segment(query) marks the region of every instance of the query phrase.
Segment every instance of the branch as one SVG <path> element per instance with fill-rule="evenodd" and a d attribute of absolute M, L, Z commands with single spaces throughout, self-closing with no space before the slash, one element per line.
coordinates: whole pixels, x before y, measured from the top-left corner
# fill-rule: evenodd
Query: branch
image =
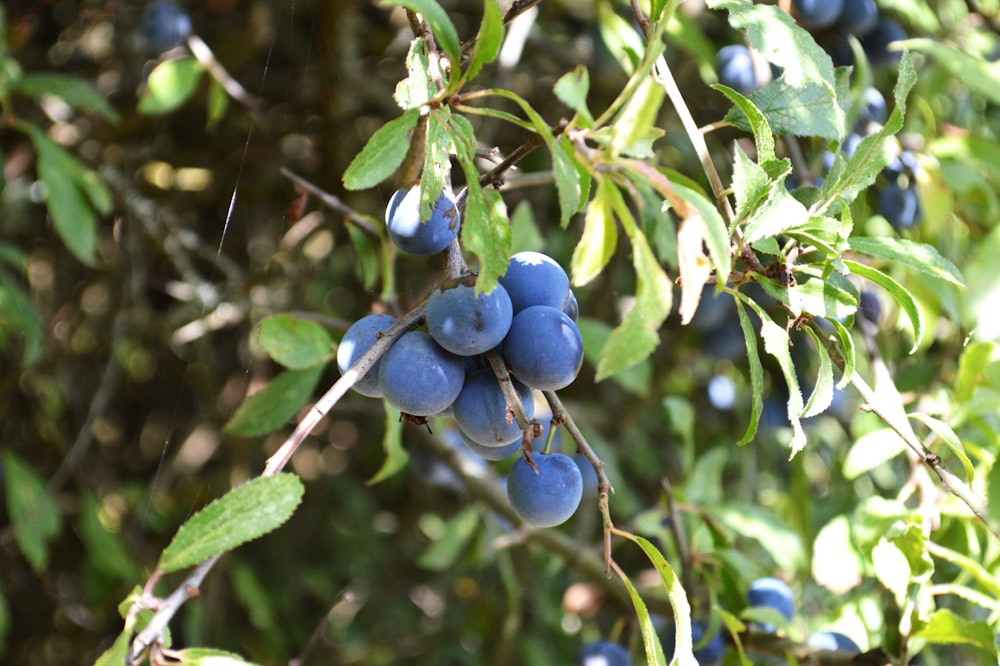
<path fill-rule="evenodd" d="M 369 218 L 346 205 L 343 201 L 300 176 L 285 167 L 281 167 L 280 173 L 294 183 L 299 188 L 315 196 L 325 205 L 343 216 L 347 222 L 352 223 L 365 234 L 375 239 L 380 239 L 381 237 L 377 229 L 369 222 Z"/>
<path fill-rule="evenodd" d="M 205 42 L 197 34 L 192 34 L 188 37 L 187 44 L 190 50 L 197 60 L 214 79 L 223 87 L 227 94 L 248 108 L 252 111 L 258 111 L 264 106 L 264 100 L 250 93 L 225 69 Z"/>

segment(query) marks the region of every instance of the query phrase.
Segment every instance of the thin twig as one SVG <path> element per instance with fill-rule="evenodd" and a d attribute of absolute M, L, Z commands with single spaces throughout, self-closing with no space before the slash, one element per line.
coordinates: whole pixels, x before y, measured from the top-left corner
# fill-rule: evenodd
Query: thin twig
<path fill-rule="evenodd" d="M 293 182 L 296 186 L 318 198 L 327 207 L 344 216 L 345 221 L 352 223 L 365 234 L 375 239 L 380 239 L 379 231 L 369 222 L 369 217 L 354 210 L 337 197 L 329 193 L 285 167 L 280 167 L 280 173 Z"/>
<path fill-rule="evenodd" d="M 190 34 L 187 43 L 190 50 L 197 60 L 214 79 L 222 86 L 226 93 L 252 111 L 259 111 L 264 104 L 264 100 L 250 93 L 225 69 L 205 42 L 197 34 Z"/>

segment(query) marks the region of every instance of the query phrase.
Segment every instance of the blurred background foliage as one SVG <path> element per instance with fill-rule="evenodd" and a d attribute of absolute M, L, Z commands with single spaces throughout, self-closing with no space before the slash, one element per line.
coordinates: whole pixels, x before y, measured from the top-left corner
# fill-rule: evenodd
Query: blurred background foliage
<path fill-rule="evenodd" d="M 404 13 L 361 0 L 212 0 L 186 4 L 195 32 L 252 98 L 249 105 L 222 95 L 210 76 L 197 78 L 192 94 L 165 114 L 138 111 L 153 66 L 177 53 L 155 54 L 138 28 L 143 4 L 100 0 L 9 0 L 6 4 L 7 59 L 25 72 L 57 72 L 92 84 L 109 109 L 60 97 L 57 88 L 30 96 L 4 91 L 0 140 L 4 190 L 0 208 L 0 438 L 6 516 L 16 512 L 12 497 L 35 497 L 32 535 L 16 537 L 9 521 L 0 530 L 0 654 L 8 664 L 90 664 L 121 630 L 116 604 L 147 576 L 179 523 L 233 485 L 257 474 L 285 433 L 255 439 L 225 436 L 221 429 L 243 400 L 281 370 L 253 344 L 254 325 L 267 315 L 290 312 L 320 320 L 336 338 L 381 296 L 366 276 L 343 216 L 310 200 L 304 208 L 283 166 L 339 197 L 351 209 L 380 219 L 393 184 L 359 192 L 344 191 L 340 176 L 374 131 L 400 113 L 392 98 L 412 34 Z M 903 456 L 856 451 L 855 443 L 881 426 L 846 390 L 828 413 L 808 420 L 809 446 L 791 461 L 781 372 L 768 367 L 764 425 L 751 445 L 735 447 L 749 416 L 750 393 L 743 339 L 731 299 L 707 296 L 690 327 L 671 315 L 654 356 L 628 373 L 594 384 L 594 353 L 634 291 L 630 259 L 622 248 L 598 280 L 577 292 L 590 361 L 563 399 L 607 464 L 615 490 L 610 507 L 618 524 L 654 539 L 675 564 L 678 555 L 665 520 L 671 487 L 693 557 L 684 579 L 697 617 L 743 610 L 748 581 L 773 574 L 791 582 L 800 607 L 787 632 L 799 641 L 816 629 L 837 628 L 866 648 L 900 649 L 900 610 L 870 561 L 886 515 L 933 527 L 936 605 L 997 628 L 1000 548 L 958 502 Z M 635 613 L 469 494 L 430 439 L 454 445 L 447 423 L 403 427 L 412 464 L 386 482 L 368 485 L 383 462 L 384 413 L 377 402 L 352 395 L 332 411 L 291 462 L 307 485 L 303 506 L 282 530 L 230 554 L 172 626 L 174 643 L 227 648 L 265 664 L 285 663 L 306 651 L 312 664 L 569 664 L 583 641 L 608 636 L 636 645 Z M 922 222 L 902 235 L 932 244 L 961 269 L 968 286 L 963 292 L 913 271 L 885 268 L 914 294 L 928 324 L 918 352 L 908 356 L 910 327 L 886 297 L 875 342 L 909 404 L 952 423 L 973 461 L 979 491 L 998 450 L 1000 295 L 997 278 L 1000 147 L 998 106 L 933 55 L 917 55 L 919 78 L 900 142 L 919 154 Z M 490 68 L 480 83 L 516 90 L 552 124 L 569 113 L 551 94 L 556 79 L 582 62 L 591 72 L 590 108 L 604 109 L 626 80 L 600 35 L 597 4 L 629 17 L 628 3 L 543 1 L 519 58 Z M 712 89 L 715 50 L 741 40 L 722 14 L 683 2 L 683 30 L 671 34 L 666 55 L 699 124 L 718 122 L 731 105 Z M 878 3 L 908 30 L 989 62 L 999 53 L 994 2 L 935 1 L 883 0 Z M 540 153 L 523 161 L 503 196 L 514 223 L 515 249 L 542 249 L 567 265 L 583 221 L 562 232 L 553 187 L 531 179 L 550 168 Z M 75 213 L 93 216 L 93 251 L 66 238 L 29 125 L 80 165 Z M 657 120 L 667 134 L 655 145 L 660 162 L 700 181 L 702 172 L 672 109 Z M 434 284 L 428 261 L 402 257 L 396 263 L 396 297 L 405 308 L 418 302 Z M 592 502 L 561 530 L 594 558 L 601 555 L 599 520 Z M 924 664 L 993 663 L 982 649 L 957 644 L 924 649 Z M 487 120 L 475 125 L 481 144 L 509 152 L 529 136 Z M 478 0 L 444 0 L 461 37 L 475 35 L 482 11 Z M 857 229 L 872 236 L 895 233 L 864 196 L 853 208 Z M 707 136 L 719 168 L 728 172 L 737 130 L 723 128 Z M 640 584 L 649 562 L 626 543 L 614 556 Z M 815 375 L 812 344 L 803 337 L 792 350 L 805 378 Z M 466 472 L 499 483 L 505 463 Z M 876 69 L 873 82 L 888 96 L 895 75 Z M 802 142 L 810 161 L 828 147 L 812 140 Z M 667 233 L 657 251 L 671 255 Z"/>

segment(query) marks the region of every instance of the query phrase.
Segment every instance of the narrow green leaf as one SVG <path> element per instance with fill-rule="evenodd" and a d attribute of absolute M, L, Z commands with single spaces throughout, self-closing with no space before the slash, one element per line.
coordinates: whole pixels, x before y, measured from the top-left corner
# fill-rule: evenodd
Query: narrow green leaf
<path fill-rule="evenodd" d="M 611 156 L 625 155 L 637 157 L 654 157 L 650 137 L 650 130 L 655 127 L 658 115 L 666 94 L 665 90 L 651 77 L 645 77 L 617 115 L 611 126 L 611 134 L 609 149 Z"/>
<path fill-rule="evenodd" d="M 204 71 L 202 67 L 194 57 L 188 56 L 165 61 L 156 66 L 148 76 L 146 88 L 139 101 L 137 108 L 139 113 L 150 115 L 166 114 L 180 107 L 193 95 Z"/>
<path fill-rule="evenodd" d="M 85 545 L 87 557 L 91 567 L 102 574 L 119 581 L 129 583 L 137 580 L 140 574 L 135 559 L 128 551 L 120 535 L 107 529 L 99 519 L 99 504 L 96 496 L 91 490 L 85 490 L 82 495 L 77 522 L 78 531 Z"/>
<path fill-rule="evenodd" d="M 57 232 L 68 249 L 83 263 L 93 264 L 96 247 L 97 235 L 97 219 L 84 191 L 80 187 L 79 178 L 87 169 L 64 149 L 46 136 L 44 132 L 33 126 L 28 126 L 30 137 L 37 153 L 39 177 L 45 185 L 47 206 Z"/>
<path fill-rule="evenodd" d="M 114 123 L 119 121 L 120 117 L 107 101 L 105 97 L 90 83 L 77 77 L 54 72 L 35 72 L 25 74 L 13 81 L 11 87 L 15 91 L 35 97 L 50 95 L 57 97 L 70 106 L 90 112 Z"/>
<path fill-rule="evenodd" d="M 763 369 L 758 350 L 756 333 L 753 329 L 752 323 L 743 305 L 737 301 L 737 310 L 746 345 L 749 370 L 751 382 L 751 416 L 746 430 L 737 443 L 738 447 L 752 441 L 756 434 L 763 409 Z M 742 294 L 740 298 L 745 298 Z"/>
<path fill-rule="evenodd" d="M 732 187 L 736 205 L 734 224 L 742 222 L 746 219 L 766 201 L 771 191 L 772 182 L 767 172 L 759 165 L 750 159 L 743 150 L 741 146 L 737 141 L 734 145 L 734 157 Z"/>
<path fill-rule="evenodd" d="M 552 141 L 549 146 L 553 164 L 553 173 L 556 183 L 557 193 L 560 206 L 560 225 L 565 227 L 572 216 L 578 211 L 585 200 L 584 183 L 573 152 L 567 143 Z"/>
<path fill-rule="evenodd" d="M 5 273 L 0 272 L 0 333 L 7 335 L 19 335 L 23 340 L 24 349 L 21 359 L 21 368 L 27 368 L 40 358 L 44 332 L 31 298 L 14 279 L 10 279 Z"/>
<path fill-rule="evenodd" d="M 615 187 L 611 192 L 614 210 L 632 244 L 633 264 L 637 278 L 636 302 L 625 316 L 623 321 L 610 335 L 597 367 L 597 380 L 600 381 L 643 360 L 650 355 L 660 341 L 659 328 L 670 312 L 672 297 L 672 284 L 653 253 L 644 234 L 639 230 L 630 210 L 621 197 L 621 193 Z"/>
<path fill-rule="evenodd" d="M 790 444 L 791 452 L 790 457 L 794 457 L 806 445 L 806 436 L 800 421 L 800 416 L 804 410 L 803 401 L 790 351 L 790 340 L 787 329 L 776 324 L 762 309 L 756 313 L 761 317 L 761 336 L 764 342 L 765 351 L 775 358 L 778 363 L 785 378 L 789 394 L 787 405 L 787 414 L 793 430 L 793 436 Z"/>
<path fill-rule="evenodd" d="M 800 534 L 770 513 L 758 507 L 748 505 L 728 504 L 714 510 L 713 517 L 728 529 L 735 533 L 758 542 L 780 568 L 786 571 L 795 571 L 808 565 L 809 560 Z"/>
<path fill-rule="evenodd" d="M 570 264 L 573 286 L 585 286 L 599 275 L 613 255 L 616 248 L 618 233 L 613 211 L 613 191 L 616 187 L 609 179 L 597 177 L 597 187 L 594 198 L 588 204 L 582 235 L 573 253 Z"/>
<path fill-rule="evenodd" d="M 791 286 L 785 287 L 774 281 L 761 279 L 759 283 L 769 295 L 789 307 L 792 315 L 796 317 L 806 313 L 831 319 L 842 319 L 854 314 L 857 309 L 859 295 L 856 287 L 840 274 L 834 272 L 824 278 L 817 272 L 813 275 L 797 275 L 798 282 Z"/>
<path fill-rule="evenodd" d="M 399 412 L 389 408 L 386 404 L 385 419 L 385 432 L 383 436 L 383 447 L 386 457 L 379 471 L 366 483 L 370 486 L 377 484 L 394 475 L 406 467 L 410 458 L 409 454 L 403 446 L 402 439 L 402 421 Z"/>
<path fill-rule="evenodd" d="M 602 320 L 586 317 L 580 317 L 576 323 L 583 339 L 585 359 L 596 366 L 600 362 L 601 353 L 606 345 L 612 330 L 612 326 Z M 613 375 L 609 378 L 627 391 L 639 397 L 647 395 L 653 378 L 653 367 L 650 361 L 647 359 L 637 364 Z"/>
<path fill-rule="evenodd" d="M 499 277 L 505 272 L 511 252 L 513 233 L 511 225 L 508 221 L 504 200 L 494 188 L 483 189 L 478 182 L 479 175 L 475 162 L 477 143 L 472 126 L 466 118 L 453 113 L 449 127 L 457 159 L 465 175 L 467 185 L 466 206 L 460 233 L 463 249 L 476 255 L 479 260 L 479 274 L 476 287 L 479 293 L 491 292 Z"/>
<path fill-rule="evenodd" d="M 224 427 L 224 432 L 230 435 L 250 437 L 269 433 L 286 424 L 307 401 L 315 388 L 323 371 L 323 365 L 317 365 L 300 370 L 286 370 L 274 378 L 267 386 L 247 398 Z"/>
<path fill-rule="evenodd" d="M 593 119 L 587 104 L 587 97 L 589 90 L 589 73 L 585 66 L 579 64 L 575 69 L 559 78 L 554 86 L 553 90 L 556 96 L 561 102 L 580 115 L 586 122 L 588 126 L 593 125 Z"/>
<path fill-rule="evenodd" d="M 451 114 L 448 109 L 432 111 L 428 117 L 423 168 L 421 175 L 420 220 L 430 219 L 434 204 L 449 181 L 451 164 L 449 157 L 454 144 L 449 130 Z"/>
<path fill-rule="evenodd" d="M 918 349 L 923 336 L 923 321 L 921 313 L 913 297 L 910 292 L 888 275 L 879 270 L 863 264 L 845 259 L 844 263 L 852 273 L 868 280 L 886 290 L 893 298 L 906 314 L 910 321 L 914 332 L 914 341 L 909 353 L 913 353 Z"/>
<path fill-rule="evenodd" d="M 601 3 L 597 4 L 597 24 L 603 44 L 626 73 L 631 76 L 635 71 L 646 49 L 646 45 L 641 35 L 630 22 L 619 16 L 610 4 Z"/>
<path fill-rule="evenodd" d="M 616 565 L 614 569 L 625 585 L 637 614 L 645 652 L 649 666 L 667 666 L 667 661 L 648 610 L 644 602 L 635 587 L 624 572 Z M 685 662 L 694 666 L 698 662 Z M 680 637 L 680 630 L 677 637 Z"/>
<path fill-rule="evenodd" d="M 729 239 L 729 231 L 716 206 L 704 193 L 682 184 L 671 178 L 674 191 L 697 211 L 704 228 L 705 243 L 709 251 L 709 257 L 718 277 L 727 279 L 732 269 L 732 260 Z"/>
<path fill-rule="evenodd" d="M 279 473 L 271 476 L 254 478 L 236 487 L 203 508 L 181 525 L 171 542 L 161 555 L 157 568 L 160 572 L 173 572 L 193 566 L 213 556 L 227 552 L 276 529 L 289 519 L 301 501 L 305 489 L 296 475 L 288 473 Z"/>
<path fill-rule="evenodd" d="M 947 423 L 923 413 L 915 412 L 907 416 L 924 424 L 942 440 L 962 462 L 968 481 L 971 482 L 975 476 L 975 470 L 965 450 L 959 437 Z"/>
<path fill-rule="evenodd" d="M 5 494 L 10 521 L 18 547 L 37 575 L 46 572 L 49 559 L 48 544 L 60 533 L 61 523 L 57 503 L 46 489 L 44 480 L 25 462 L 12 452 L 3 452 L 0 456 L 3 466 Z"/>
<path fill-rule="evenodd" d="M 914 634 L 914 638 L 921 639 L 933 644 L 966 644 L 982 649 L 993 657 L 997 656 L 994 632 L 988 623 L 983 621 L 971 621 L 963 618 L 946 608 L 941 608 L 932 613 L 926 626 Z"/>
<path fill-rule="evenodd" d="M 124 664 L 130 648 L 132 636 L 132 632 L 128 631 L 123 631 L 116 639 L 110 648 L 100 655 L 93 666 L 120 666 Z"/>
<path fill-rule="evenodd" d="M 843 464 L 842 473 L 845 479 L 852 480 L 882 464 L 906 450 L 906 445 L 903 439 L 894 431 L 889 428 L 880 428 L 864 435 L 857 439 L 850 448 Z"/>
<path fill-rule="evenodd" d="M 365 290 L 372 290 L 379 275 L 379 253 L 371 237 L 354 224 L 347 224 L 346 228 L 357 257 L 355 270 L 362 282 Z"/>
<path fill-rule="evenodd" d="M 938 544 L 934 545 L 933 556 L 956 566 L 969 574 L 981 586 L 988 596 L 992 598 L 994 604 L 1000 603 L 1000 581 L 996 578 L 995 574 L 974 558 Z"/>
<path fill-rule="evenodd" d="M 827 320 L 833 327 L 841 352 L 844 365 L 844 370 L 840 381 L 837 383 L 836 388 L 841 389 L 845 388 L 849 383 L 855 371 L 856 363 L 856 348 L 853 337 L 848 329 L 839 321 L 835 319 Z"/>
<path fill-rule="evenodd" d="M 906 49 L 929 54 L 934 57 L 936 63 L 949 72 L 960 81 L 972 92 L 994 103 L 1000 103 L 1000 63 L 980 59 L 959 48 L 928 38 L 904 40 L 900 46 Z"/>
<path fill-rule="evenodd" d="M 343 183 L 347 189 L 358 190 L 370 188 L 390 177 L 401 164 L 410 146 L 409 135 L 417 123 L 419 112 L 415 109 L 410 109 L 401 116 L 385 124 L 372 135 L 361 152 L 356 155 L 343 174 Z"/>
<path fill-rule="evenodd" d="M 325 362 L 330 355 L 333 347 L 333 341 L 328 332 L 318 323 L 288 314 L 268 316 L 258 324 L 257 331 L 257 341 L 272 359 L 289 369 L 300 370 L 312 367 Z"/>
<path fill-rule="evenodd" d="M 677 627 L 674 654 L 671 664 L 682 666 L 697 664 L 693 654 L 693 639 L 690 631 L 691 609 L 684 589 L 677 575 L 658 549 L 646 538 L 621 531 L 614 532 L 636 543 L 643 551 L 661 578 L 673 609 L 675 625 Z M 654 647 L 661 647 L 657 639 Z M 644 644 L 647 638 L 644 631 Z M 647 656 L 649 652 L 647 643 Z"/>
<path fill-rule="evenodd" d="M 817 415 L 825 411 L 832 403 L 834 395 L 833 364 L 825 348 L 814 331 L 807 326 L 805 329 L 816 345 L 820 365 L 814 389 L 802 412 L 802 419 Z"/>
<path fill-rule="evenodd" d="M 491 62 L 498 56 L 503 39 L 503 19 L 498 3 L 493 0 L 484 0 L 484 15 L 472 54 L 471 54 L 465 75 L 466 79 L 473 79 L 485 65 Z"/>
<path fill-rule="evenodd" d="M 850 249 L 855 252 L 892 262 L 899 263 L 931 276 L 961 287 L 965 286 L 960 272 L 954 264 L 943 256 L 931 245 L 899 238 L 883 237 L 850 237 L 848 241 Z"/>
<path fill-rule="evenodd" d="M 713 84 L 712 88 L 722 93 L 732 101 L 743 113 L 755 138 L 757 161 L 761 163 L 771 161 L 776 159 L 773 133 L 763 113 L 756 107 L 752 101 L 738 92 L 726 86 L 719 84 Z"/>
<path fill-rule="evenodd" d="M 752 211 L 745 228 L 744 242 L 755 243 L 760 239 L 774 237 L 784 232 L 807 224 L 811 218 L 805 206 L 791 195 L 782 183 L 774 181 L 769 188 L 769 194 L 759 207 Z"/>
<path fill-rule="evenodd" d="M 460 45 L 457 32 L 448 15 L 436 0 L 383 0 L 385 4 L 405 7 L 410 10 L 421 14 L 429 25 L 438 45 L 450 59 L 453 70 L 459 66 L 460 58 Z"/>
<path fill-rule="evenodd" d="M 446 522 L 442 532 L 419 557 L 417 561 L 418 566 L 431 571 L 442 572 L 451 570 L 476 533 L 482 519 L 482 513 L 477 506 L 468 506 Z"/>
<path fill-rule="evenodd" d="M 991 341 L 970 343 L 964 350 L 959 360 L 959 370 L 955 382 L 955 402 L 960 403 L 969 401 L 973 396 L 977 387 L 985 382 L 985 370 L 993 363 L 1000 345 Z"/>
<path fill-rule="evenodd" d="M 256 666 L 253 662 L 246 661 L 238 655 L 226 651 L 209 648 L 186 648 L 175 653 L 175 657 L 179 660 L 179 664 L 191 666 Z"/>
<path fill-rule="evenodd" d="M 214 77 L 210 82 L 207 98 L 206 109 L 206 131 L 213 131 L 224 116 L 229 106 L 229 97 L 225 89 Z"/>
<path fill-rule="evenodd" d="M 988 503 L 987 508 L 988 514 L 994 523 L 1000 522 L 1000 458 L 992 464 L 987 477 L 987 499 Z"/>

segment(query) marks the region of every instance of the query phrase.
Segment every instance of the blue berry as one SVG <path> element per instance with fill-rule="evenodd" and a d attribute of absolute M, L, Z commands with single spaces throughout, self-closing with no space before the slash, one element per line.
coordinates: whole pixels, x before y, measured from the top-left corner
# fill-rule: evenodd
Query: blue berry
<path fill-rule="evenodd" d="M 519 458 L 512 467 L 508 478 L 507 493 L 512 508 L 525 523 L 533 527 L 551 527 L 563 523 L 573 515 L 581 502 L 583 483 L 579 468 L 571 458 L 562 454 L 549 454 L 535 453 L 532 458 L 537 468 L 537 473 L 528 465 L 523 457 Z"/>
<path fill-rule="evenodd" d="M 837 650 L 856 652 L 860 652 L 858 645 L 851 639 L 843 634 L 836 632 L 823 631 L 812 634 L 807 640 L 807 645 L 815 648 L 832 651 Z"/>
<path fill-rule="evenodd" d="M 878 298 L 876 294 L 869 290 L 864 290 L 860 292 L 858 310 L 858 314 L 865 319 L 876 326 L 879 324 L 881 316 L 881 306 Z"/>
<path fill-rule="evenodd" d="M 907 39 L 907 35 L 904 29 L 895 21 L 891 19 L 882 19 L 876 25 L 862 40 L 862 46 L 871 65 L 875 67 L 881 67 L 893 65 L 899 61 L 901 55 L 900 51 L 889 51 L 889 45 L 893 42 Z"/>
<path fill-rule="evenodd" d="M 811 31 L 817 31 L 832 26 L 840 17 L 844 7 L 844 0 L 792 0 L 793 12 L 804 29 Z"/>
<path fill-rule="evenodd" d="M 442 191 L 432 207 L 430 220 L 421 220 L 419 213 L 421 190 L 419 186 L 414 186 L 408 190 L 400 189 L 391 198 L 386 211 L 386 222 L 389 235 L 395 245 L 403 252 L 414 255 L 431 255 L 443 251 L 457 237 L 460 226 L 460 215 L 454 197 L 448 190 Z"/>
<path fill-rule="evenodd" d="M 522 443 L 520 439 L 514 441 L 509 444 L 500 446 L 484 446 L 474 441 L 463 432 L 459 431 L 460 436 L 465 446 L 473 453 L 486 460 L 493 461 L 497 461 L 506 459 L 514 455 L 522 449 Z"/>
<path fill-rule="evenodd" d="M 894 181 L 890 181 L 878 191 L 876 202 L 876 209 L 897 231 L 915 226 L 922 217 L 922 212 L 916 190 L 912 185 L 904 188 Z"/>
<path fill-rule="evenodd" d="M 864 104 L 860 116 L 861 120 L 868 122 L 874 122 L 880 124 L 884 124 L 888 115 L 888 111 L 885 98 L 877 88 L 870 87 L 865 90 L 864 97 Z"/>
<path fill-rule="evenodd" d="M 751 54 L 748 48 L 741 44 L 733 44 L 721 48 L 716 56 L 716 66 L 718 74 L 719 83 L 735 90 L 745 96 L 750 95 L 760 87 L 758 83 Z"/>
<path fill-rule="evenodd" d="M 570 290 L 566 303 L 562 308 L 563 312 L 569 316 L 575 323 L 579 319 L 579 305 L 576 297 L 572 290 Z"/>
<path fill-rule="evenodd" d="M 476 294 L 475 277 L 470 276 L 459 280 L 448 280 L 432 293 L 428 301 L 425 319 L 429 332 L 440 345 L 452 353 L 465 356 L 472 356 L 486 352 L 499 345 L 509 330 L 513 316 L 511 301 L 505 289 L 498 283 L 490 293 Z"/>
<path fill-rule="evenodd" d="M 386 329 L 397 321 L 394 317 L 384 314 L 370 314 L 356 321 L 345 333 L 337 349 L 337 364 L 341 373 L 346 372 L 370 347 L 377 340 L 378 334 Z M 378 374 L 382 358 L 379 358 L 367 372 L 352 388 L 357 392 L 368 397 L 379 398 L 383 396 L 379 387 Z"/>
<path fill-rule="evenodd" d="M 465 375 L 465 359 L 444 350 L 425 331 L 410 331 L 399 338 L 382 358 L 379 370 L 379 385 L 386 400 L 394 407 L 406 414 L 417 416 L 430 416 L 440 413 L 453 403 L 461 391 Z"/>
<path fill-rule="evenodd" d="M 569 279 L 563 268 L 552 258 L 541 253 L 530 251 L 514 254 L 510 259 L 505 274 L 499 278 L 499 283 L 508 291 L 515 314 L 529 307 L 537 305 L 546 305 L 560 310 L 565 307 L 569 296 Z"/>
<path fill-rule="evenodd" d="M 603 640 L 588 643 L 582 646 L 578 657 L 574 666 L 632 666 L 632 661 L 626 649 L 620 645 Z"/>
<path fill-rule="evenodd" d="M 583 357 L 583 344 L 581 335 L 575 324 L 565 313 L 555 308 L 540 305 L 530 307 L 516 314 L 502 347 L 503 356 L 517 379 L 528 386 L 542 390 L 558 390 L 568 385 L 574 380 L 582 365 Z"/>
<path fill-rule="evenodd" d="M 491 368 L 473 371 L 467 375 L 462 389 L 454 403 L 453 410 L 455 419 L 462 433 L 479 444 L 485 446 L 503 446 L 521 440 L 522 431 L 516 420 L 508 412 L 508 406 L 496 376 Z M 534 401 L 530 389 L 514 379 L 514 386 L 520 398 L 527 416 L 530 420 L 534 415 Z"/>
<path fill-rule="evenodd" d="M 144 7 L 140 20 L 141 30 L 143 35 L 156 52 L 163 52 L 183 44 L 192 32 L 192 23 L 189 15 L 174 2 L 157 0 Z"/>
<path fill-rule="evenodd" d="M 839 32 L 849 34 L 860 37 L 871 31 L 877 23 L 879 17 L 878 10 L 875 0 L 844 0 L 841 13 L 836 23 L 836 27 Z"/>
<path fill-rule="evenodd" d="M 792 591 L 786 583 L 776 578 L 770 577 L 758 578 L 751 583 L 748 593 L 748 602 L 750 606 L 764 606 L 778 611 L 786 620 L 790 620 L 794 612 L 794 601 Z M 765 624 L 761 628 L 766 631 L 776 631 L 774 626 Z"/>

